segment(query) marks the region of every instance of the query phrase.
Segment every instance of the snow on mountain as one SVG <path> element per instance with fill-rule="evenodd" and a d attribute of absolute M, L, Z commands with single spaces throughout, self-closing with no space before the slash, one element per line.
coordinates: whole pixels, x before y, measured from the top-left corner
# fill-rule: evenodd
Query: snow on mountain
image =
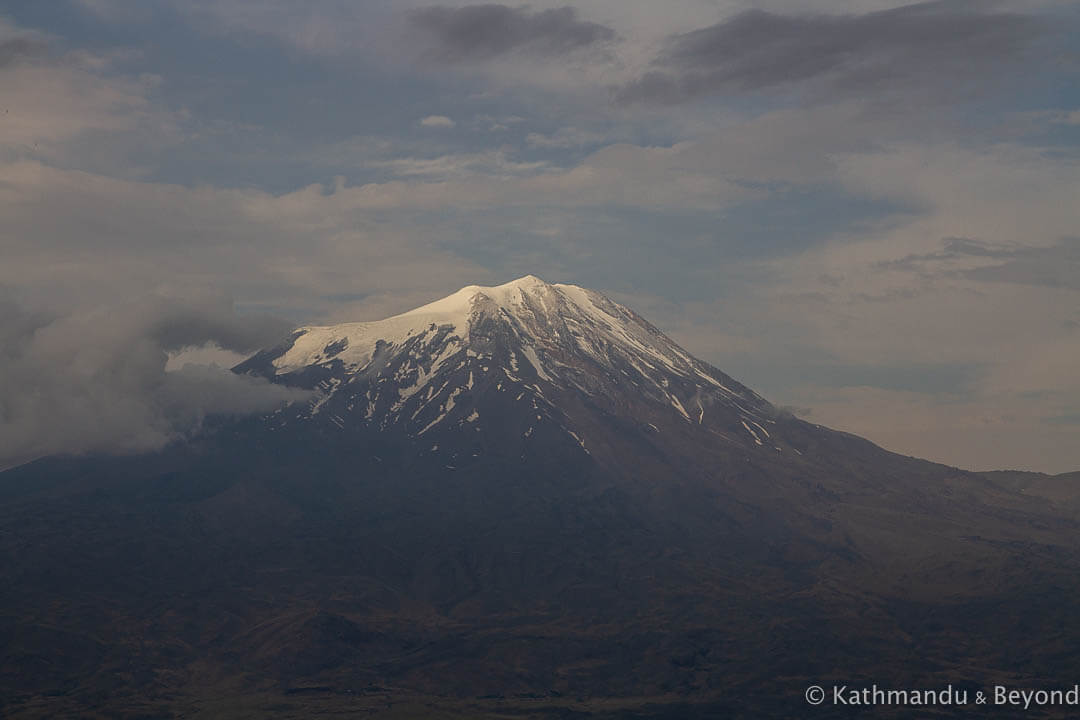
<path fill-rule="evenodd" d="M 468 286 L 438 301 L 381 321 L 300 327 L 284 345 L 258 354 L 236 369 L 264 375 L 278 382 L 315 388 L 317 395 L 299 417 L 308 420 L 323 416 L 340 429 L 355 421 L 384 428 L 400 424 L 410 436 L 421 437 L 444 423 L 461 428 L 485 416 L 484 398 L 508 396 L 538 421 L 556 416 L 562 429 L 588 450 L 566 411 L 568 397 L 614 414 L 637 416 L 654 427 L 657 417 L 694 425 L 722 425 L 758 447 L 767 444 L 775 409 L 758 395 L 711 366 L 696 359 L 637 314 L 594 291 L 568 284 L 550 284 L 530 275 L 496 287 Z"/>

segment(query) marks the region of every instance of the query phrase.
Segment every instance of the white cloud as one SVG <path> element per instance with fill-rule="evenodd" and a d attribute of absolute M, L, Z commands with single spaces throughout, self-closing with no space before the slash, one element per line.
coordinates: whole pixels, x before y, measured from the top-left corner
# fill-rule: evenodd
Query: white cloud
<path fill-rule="evenodd" d="M 419 124 L 424 127 L 431 128 L 452 128 L 456 126 L 456 122 L 447 116 L 441 115 L 432 115 L 422 118 L 419 122 Z"/>
<path fill-rule="evenodd" d="M 306 394 L 209 366 L 189 365 L 171 372 L 167 371 L 168 352 L 186 344 L 216 341 L 247 352 L 282 331 L 276 324 L 254 332 L 224 304 L 215 300 L 151 296 L 117 305 L 80 308 L 59 316 L 30 311 L 11 301 L 0 302 L 4 320 L 0 327 L 0 408 L 0 468 L 49 454 L 95 452 L 135 452 L 160 448 L 168 442 L 198 432 L 205 417 L 218 414 L 238 414 L 271 410 L 283 402 L 303 399 Z"/>
<path fill-rule="evenodd" d="M 386 168 L 400 177 L 450 178 L 472 175 L 477 176 L 502 177 L 533 174 L 546 168 L 548 164 L 542 161 L 527 162 L 515 161 L 502 151 L 488 151 L 490 152 L 447 155 L 428 158 L 400 157 L 389 160 L 374 161 L 367 163 L 372 167 Z"/>
<path fill-rule="evenodd" d="M 526 137 L 526 143 L 531 147 L 545 149 L 565 149 L 576 148 L 591 144 L 602 142 L 606 137 L 597 133 L 581 130 L 571 127 L 561 128 L 550 136 L 538 133 L 529 133 Z"/>
<path fill-rule="evenodd" d="M 516 115 L 494 116 L 483 114 L 475 117 L 472 122 L 472 127 L 480 129 L 484 129 L 490 132 L 503 132 L 508 130 L 513 126 L 526 122 L 525 118 Z"/>

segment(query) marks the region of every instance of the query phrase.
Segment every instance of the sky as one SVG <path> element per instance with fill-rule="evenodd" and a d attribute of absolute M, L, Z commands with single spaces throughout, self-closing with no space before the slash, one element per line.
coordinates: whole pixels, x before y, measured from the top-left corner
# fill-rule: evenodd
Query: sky
<path fill-rule="evenodd" d="M 220 364 L 273 344 L 297 324 L 379 319 L 472 285 L 496 285 L 526 274 L 594 288 L 637 310 L 689 350 L 809 421 L 857 433 L 890 449 L 971 469 L 1018 468 L 1058 473 L 1080 469 L 1080 30 L 1080 7 L 1055 0 L 954 0 L 909 4 L 879 0 L 603 0 L 517 4 L 367 0 L 62 0 L 0 6 L 0 468 L 51 452 L 144 451 L 196 431 L 209 414 L 260 411 L 288 399 L 287 391 L 228 373 Z"/>

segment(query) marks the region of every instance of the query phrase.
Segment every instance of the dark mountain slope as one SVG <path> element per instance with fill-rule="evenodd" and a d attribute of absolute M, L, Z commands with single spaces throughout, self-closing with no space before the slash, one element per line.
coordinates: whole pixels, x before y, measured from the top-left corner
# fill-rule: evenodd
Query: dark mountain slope
<path fill-rule="evenodd" d="M 630 311 L 588 291 L 527 278 L 499 288 L 473 288 L 389 321 L 298 330 L 287 342 L 237 368 L 314 391 L 311 402 L 216 427 L 196 440 L 149 455 L 121 458 L 49 458 L 0 475 L 0 550 L 6 582 L 0 590 L 0 695 L 3 715 L 302 717 L 334 712 L 410 717 L 805 717 L 810 712 L 801 694 L 807 685 L 840 682 L 935 688 L 950 682 L 982 687 L 997 680 L 1025 688 L 1071 683 L 1080 671 L 1080 630 L 1075 609 L 1079 563 L 1075 515 L 999 480 L 889 453 L 864 440 L 785 416 L 746 387 L 692 357 Z"/>

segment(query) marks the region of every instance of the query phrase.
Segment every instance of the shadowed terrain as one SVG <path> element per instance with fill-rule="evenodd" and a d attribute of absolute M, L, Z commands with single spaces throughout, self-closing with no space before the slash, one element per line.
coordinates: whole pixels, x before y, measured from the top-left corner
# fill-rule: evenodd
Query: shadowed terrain
<path fill-rule="evenodd" d="M 1074 612 L 1080 566 L 1076 477 L 1017 473 L 972 473 L 887 452 L 864 440 L 787 416 L 718 370 L 688 357 L 642 319 L 598 296 L 582 296 L 605 315 L 585 315 L 568 290 L 531 280 L 508 300 L 484 287 L 465 297 L 466 321 L 427 322 L 349 364 L 338 356 L 362 342 L 371 328 L 307 329 L 237 369 L 315 391 L 311 401 L 236 422 L 218 421 L 198 438 L 152 454 L 124 457 L 49 458 L 0 474 L 0 645 L 0 712 L 6 717 L 311 717 L 315 716 L 553 718 L 840 717 L 833 707 L 808 708 L 802 694 L 809 684 L 907 688 L 1070 687 L 1080 673 L 1080 621 Z M 963 707 L 926 712 L 878 709 L 881 717 L 966 716 Z M 292 366 L 282 360 L 319 332 L 318 354 Z"/>

